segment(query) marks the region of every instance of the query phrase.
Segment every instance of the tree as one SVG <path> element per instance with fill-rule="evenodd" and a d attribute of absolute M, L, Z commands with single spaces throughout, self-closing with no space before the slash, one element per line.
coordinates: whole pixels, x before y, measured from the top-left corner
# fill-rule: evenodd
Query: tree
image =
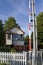
<path fill-rule="evenodd" d="M 28 35 L 24 36 L 25 45 L 26 44 L 28 44 L 29 36 L 30 35 Z"/>
<path fill-rule="evenodd" d="M 31 34 L 31 46 L 33 49 L 33 31 Z"/>
<path fill-rule="evenodd" d="M 0 18 L 0 46 L 2 46 L 4 42 L 4 33 L 2 24 L 2 20 Z"/>
<path fill-rule="evenodd" d="M 8 20 L 5 20 L 4 29 L 5 31 L 10 29 L 14 27 L 15 26 L 19 27 L 20 29 L 20 27 L 16 22 L 15 18 L 11 17 L 9 17 Z"/>
<path fill-rule="evenodd" d="M 37 17 L 37 23 L 38 35 L 38 43 L 43 43 L 43 12 L 41 12 Z"/>

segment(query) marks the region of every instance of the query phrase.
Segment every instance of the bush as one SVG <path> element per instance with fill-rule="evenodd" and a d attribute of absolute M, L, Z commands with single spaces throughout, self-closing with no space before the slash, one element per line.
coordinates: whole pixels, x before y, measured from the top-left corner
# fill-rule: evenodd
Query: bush
<path fill-rule="evenodd" d="M 11 47 L 10 52 L 16 52 L 16 51 L 13 47 L 12 49 Z"/>
<path fill-rule="evenodd" d="M 6 65 L 6 63 L 1 63 L 0 65 Z"/>

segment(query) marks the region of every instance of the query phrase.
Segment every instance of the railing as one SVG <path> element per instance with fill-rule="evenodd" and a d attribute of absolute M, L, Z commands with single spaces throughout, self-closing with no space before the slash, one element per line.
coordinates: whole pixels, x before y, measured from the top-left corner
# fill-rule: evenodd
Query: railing
<path fill-rule="evenodd" d="M 34 60 L 34 57 L 31 56 L 35 53 L 32 51 L 28 51 L 30 52 L 18 52 L 20 53 L 16 52 L 17 53 L 11 52 L 0 52 L 0 63 L 4 63 L 12 65 L 32 65 L 32 61 Z M 36 54 L 37 65 L 43 65 L 43 51 L 37 51 L 38 57 Z M 33 58 L 33 59 L 32 60 L 32 58 Z"/>

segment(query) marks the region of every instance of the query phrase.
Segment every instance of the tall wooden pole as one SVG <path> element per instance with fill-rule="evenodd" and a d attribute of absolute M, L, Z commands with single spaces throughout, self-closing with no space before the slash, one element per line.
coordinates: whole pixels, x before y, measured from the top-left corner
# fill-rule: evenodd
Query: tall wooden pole
<path fill-rule="evenodd" d="M 35 14 L 35 0 L 32 0 L 32 14 L 33 26 L 33 47 L 32 60 L 32 65 L 37 65 L 37 58 L 36 60 L 37 54 L 37 24 Z"/>
<path fill-rule="evenodd" d="M 32 58 L 32 65 L 37 65 L 37 58 L 36 60 L 37 54 L 37 49 L 38 51 L 37 44 L 37 24 L 36 17 L 35 13 L 36 15 L 35 8 L 35 0 L 29 0 L 29 46 L 29 50 L 31 50 L 31 34 L 30 36 L 31 31 L 30 33 L 31 27 L 30 29 L 31 25 L 30 21 L 31 22 L 32 21 L 33 23 L 33 45 Z M 31 52 L 28 53 L 30 54 L 29 57 L 31 56 Z M 30 19 L 32 18 L 32 20 Z M 32 10 L 30 10 L 30 9 L 31 9 Z M 31 11 L 31 14 L 30 12 Z"/>

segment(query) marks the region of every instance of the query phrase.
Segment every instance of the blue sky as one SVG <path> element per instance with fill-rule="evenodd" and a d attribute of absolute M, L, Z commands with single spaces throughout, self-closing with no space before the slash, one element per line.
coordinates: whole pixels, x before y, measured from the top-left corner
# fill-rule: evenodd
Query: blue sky
<path fill-rule="evenodd" d="M 9 16 L 13 16 L 16 20 L 17 23 L 19 24 L 26 34 L 28 34 L 28 27 L 27 29 L 28 25 L 27 27 L 28 23 L 28 0 L 0 0 L 0 20 L 1 18 L 4 23 L 4 20 L 8 19 Z M 36 15 L 37 15 L 41 12 L 43 11 L 43 0 L 35 0 L 36 11 Z"/>

